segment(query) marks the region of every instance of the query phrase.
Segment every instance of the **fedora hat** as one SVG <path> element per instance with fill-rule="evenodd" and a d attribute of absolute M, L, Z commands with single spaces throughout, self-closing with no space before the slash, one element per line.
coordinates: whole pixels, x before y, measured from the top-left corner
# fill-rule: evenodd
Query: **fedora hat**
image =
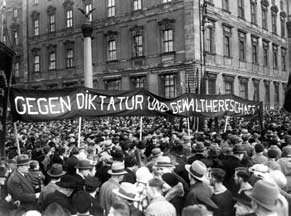
<path fill-rule="evenodd" d="M 85 160 L 79 160 L 78 164 L 74 167 L 80 170 L 86 170 L 91 169 L 95 166 L 89 162 L 91 161 Z"/>
<path fill-rule="evenodd" d="M 262 180 L 260 180 L 255 183 L 253 190 L 250 191 L 246 191 L 246 195 L 250 197 L 252 200 L 260 205 L 265 208 L 272 211 L 273 210 L 279 207 L 279 194 L 280 194 L 278 186 L 270 182 Z"/>
<path fill-rule="evenodd" d="M 56 183 L 57 186 L 65 188 L 74 189 L 75 189 L 77 185 L 76 178 L 73 176 L 69 175 L 65 175 L 61 177 L 60 181 Z"/>
<path fill-rule="evenodd" d="M 200 142 L 197 143 L 192 146 L 194 147 L 192 147 L 195 152 L 203 152 L 205 149 L 204 143 Z"/>
<path fill-rule="evenodd" d="M 245 152 L 245 151 L 244 147 L 240 144 L 235 144 L 233 148 L 233 153 L 236 154 L 241 154 Z"/>
<path fill-rule="evenodd" d="M 18 166 L 29 165 L 31 161 L 28 155 L 24 154 L 17 156 L 16 161 L 16 165 Z"/>
<path fill-rule="evenodd" d="M 200 180 L 201 181 L 207 180 L 205 179 L 205 175 L 207 172 L 207 168 L 205 164 L 201 161 L 200 160 L 196 160 L 190 165 L 186 164 L 185 167 L 185 168 L 190 175 L 196 179 Z"/>
<path fill-rule="evenodd" d="M 138 191 L 134 184 L 126 182 L 122 182 L 119 188 L 113 189 L 113 193 L 114 193 L 120 197 L 125 199 L 133 201 L 137 201 L 138 199 Z"/>
<path fill-rule="evenodd" d="M 47 171 L 47 174 L 51 177 L 60 177 L 66 174 L 67 173 L 63 170 L 63 166 L 61 164 L 55 163 L 54 163 L 51 168 Z"/>
<path fill-rule="evenodd" d="M 152 149 L 151 153 L 153 157 L 158 157 L 162 155 L 163 153 L 160 148 L 156 148 Z"/>
<path fill-rule="evenodd" d="M 127 173 L 125 170 L 125 167 L 123 162 L 113 162 L 111 166 L 111 168 L 112 169 L 108 170 L 108 174 L 113 175 L 123 175 Z"/>
<path fill-rule="evenodd" d="M 171 161 L 170 157 L 166 156 L 160 156 L 159 158 L 158 156 L 155 166 L 158 167 L 174 167 L 174 166 Z"/>

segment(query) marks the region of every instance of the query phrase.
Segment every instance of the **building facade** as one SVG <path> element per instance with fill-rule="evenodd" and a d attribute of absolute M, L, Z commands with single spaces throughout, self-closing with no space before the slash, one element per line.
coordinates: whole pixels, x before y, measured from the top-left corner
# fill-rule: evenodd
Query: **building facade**
<path fill-rule="evenodd" d="M 92 47 L 94 88 L 112 90 L 128 90 L 138 88 L 146 88 L 156 94 L 166 97 L 175 97 L 185 92 L 215 94 L 228 94 L 233 93 L 244 98 L 263 101 L 266 107 L 278 107 L 282 105 L 287 81 L 289 74 L 288 47 L 286 23 L 288 18 L 287 0 L 128 0 L 82 0 L 78 1 L 70 0 L 29 0 L 23 1 L 17 0 L 23 4 L 13 4 L 9 7 L 12 12 L 15 7 L 22 7 L 22 22 L 19 26 L 23 38 L 20 43 L 22 51 L 15 60 L 15 74 L 16 86 L 20 86 L 38 89 L 48 89 L 69 87 L 83 85 L 83 38 L 81 27 L 86 20 L 78 8 L 88 11 L 95 9 L 90 16 L 93 27 Z"/>

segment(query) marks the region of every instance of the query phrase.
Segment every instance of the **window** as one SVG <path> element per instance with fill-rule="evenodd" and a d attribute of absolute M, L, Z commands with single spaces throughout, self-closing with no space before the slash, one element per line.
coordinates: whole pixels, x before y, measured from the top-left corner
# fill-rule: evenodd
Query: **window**
<path fill-rule="evenodd" d="M 49 32 L 55 32 L 56 28 L 55 30 L 55 14 L 51 14 L 50 16 L 49 14 Z"/>
<path fill-rule="evenodd" d="M 14 73 L 15 77 L 20 77 L 20 63 L 18 62 L 16 62 L 14 66 Z"/>
<path fill-rule="evenodd" d="M 172 74 L 169 74 L 164 76 L 164 96 L 167 98 L 171 98 L 176 97 L 176 75 Z"/>
<path fill-rule="evenodd" d="M 258 38 L 254 37 L 252 37 L 252 63 L 254 64 L 258 64 Z"/>
<path fill-rule="evenodd" d="M 244 78 L 241 78 L 240 80 L 240 84 L 239 91 L 240 91 L 239 93 L 240 97 L 245 98 L 243 99 L 248 99 L 248 80 Z"/>
<path fill-rule="evenodd" d="M 38 5 L 39 4 L 39 0 L 34 0 L 34 5 Z"/>
<path fill-rule="evenodd" d="M 229 0 L 222 0 L 222 7 L 224 10 L 229 11 Z"/>
<path fill-rule="evenodd" d="M 115 0 L 108 0 L 108 17 L 114 17 L 115 15 L 115 8 L 116 4 L 115 6 Z"/>
<path fill-rule="evenodd" d="M 74 67 L 74 51 L 71 47 L 70 49 L 67 49 L 66 52 L 66 66 L 67 68 L 71 68 Z"/>
<path fill-rule="evenodd" d="M 262 6 L 262 27 L 267 30 L 268 28 L 268 20 L 267 19 L 268 15 L 266 14 L 268 14 L 268 10 L 266 6 Z"/>
<path fill-rule="evenodd" d="M 50 52 L 49 55 L 49 70 L 55 70 L 56 68 L 56 53 L 54 52 Z"/>
<path fill-rule="evenodd" d="M 239 32 L 239 60 L 241 61 L 245 61 L 246 59 L 246 33 L 240 32 L 239 30 L 238 34 Z"/>
<path fill-rule="evenodd" d="M 270 105 L 270 83 L 267 81 L 264 82 L 265 86 L 265 105 L 269 107 Z"/>
<path fill-rule="evenodd" d="M 36 18 L 36 20 L 35 18 L 33 22 L 34 26 L 34 36 L 38 36 L 39 34 L 39 18 Z"/>
<path fill-rule="evenodd" d="M 38 55 L 34 55 L 33 60 L 33 71 L 36 73 L 40 72 L 40 56 Z"/>
<path fill-rule="evenodd" d="M 244 18 L 244 0 L 238 0 L 238 17 L 243 18 Z"/>
<path fill-rule="evenodd" d="M 141 35 L 134 35 L 133 38 L 133 44 L 134 54 L 133 52 L 134 57 L 138 57 L 143 56 L 143 36 Z"/>
<path fill-rule="evenodd" d="M 282 64 L 281 62 L 282 66 L 281 66 L 283 71 L 286 71 L 287 70 L 286 59 L 286 54 L 287 52 L 285 48 L 281 48 L 281 52 Z"/>
<path fill-rule="evenodd" d="M 162 0 L 163 3 L 168 3 L 172 1 L 173 0 Z"/>
<path fill-rule="evenodd" d="M 215 49 L 214 44 L 215 40 L 214 39 L 215 34 L 214 33 L 214 23 L 212 22 L 211 21 L 211 25 L 207 26 L 205 29 L 205 51 L 209 53 L 215 53 Z M 209 19 L 208 22 L 210 22 Z"/>
<path fill-rule="evenodd" d="M 257 24 L 257 6 L 256 2 L 251 1 L 250 8 L 251 6 L 251 23 L 253 24 Z"/>
<path fill-rule="evenodd" d="M 112 40 L 108 41 L 108 59 L 106 60 L 111 61 L 117 60 L 117 56 L 116 53 L 117 55 L 116 44 L 116 40 Z"/>
<path fill-rule="evenodd" d="M 5 33 L 4 32 L 3 39 L 3 43 L 7 45 L 7 37 Z"/>
<path fill-rule="evenodd" d="M 226 79 L 224 80 L 225 88 L 225 94 L 233 94 L 233 79 Z"/>
<path fill-rule="evenodd" d="M 140 77 L 135 77 L 131 79 L 132 84 L 133 88 L 137 89 L 138 88 L 145 88 L 146 78 L 147 77 L 144 76 Z"/>
<path fill-rule="evenodd" d="M 207 88 L 207 92 L 205 93 L 210 94 L 216 94 L 216 81 L 217 77 L 216 74 L 206 73 Z"/>
<path fill-rule="evenodd" d="M 275 35 L 277 32 L 277 13 L 272 12 L 272 17 L 271 15 L 272 23 L 272 31 Z"/>
<path fill-rule="evenodd" d="M 91 4 L 87 4 L 86 3 L 85 8 L 86 13 L 87 13 L 92 10 L 92 4 L 90 3 Z M 89 21 L 92 22 L 92 13 L 90 13 L 89 17 Z"/>
<path fill-rule="evenodd" d="M 269 43 L 267 41 L 263 41 L 263 66 L 265 66 L 265 67 L 269 65 Z"/>
<path fill-rule="evenodd" d="M 278 46 L 277 45 L 273 45 L 273 67 L 274 69 L 278 69 Z"/>
<path fill-rule="evenodd" d="M 74 10 L 70 9 L 66 11 L 66 28 L 71 28 L 73 25 L 73 11 Z"/>
<path fill-rule="evenodd" d="M 18 17 L 18 10 L 19 9 L 15 8 L 13 10 L 13 17 L 16 18 Z"/>
<path fill-rule="evenodd" d="M 275 106 L 279 106 L 280 102 L 280 98 L 279 87 L 279 83 L 275 82 L 274 83 L 274 104 Z"/>
<path fill-rule="evenodd" d="M 286 26 L 285 22 L 285 18 L 283 17 L 280 18 L 281 32 L 281 37 L 285 37 L 286 36 L 285 33 L 285 24 Z"/>
<path fill-rule="evenodd" d="M 254 90 L 253 99 L 255 101 L 259 101 L 260 99 L 260 90 L 259 85 L 260 87 L 260 81 L 255 79 L 253 81 Z"/>
<path fill-rule="evenodd" d="M 224 56 L 227 57 L 231 57 L 231 33 L 232 35 L 231 29 L 230 27 L 224 26 L 223 29 L 223 34 L 224 50 Z"/>
<path fill-rule="evenodd" d="M 19 45 L 19 41 L 18 32 L 16 29 L 13 33 L 13 35 L 14 45 L 17 46 Z"/>
<path fill-rule="evenodd" d="M 173 42 L 173 30 L 171 29 L 167 29 L 169 30 L 164 30 L 163 33 L 163 52 L 165 53 L 172 52 L 174 51 Z"/>
<path fill-rule="evenodd" d="M 121 80 L 119 79 L 115 80 L 109 80 L 105 81 L 105 84 L 106 90 L 119 91 L 121 88 L 120 89 L 121 85 Z"/>
<path fill-rule="evenodd" d="M 133 10 L 135 11 L 143 9 L 142 8 L 142 0 L 133 0 Z"/>

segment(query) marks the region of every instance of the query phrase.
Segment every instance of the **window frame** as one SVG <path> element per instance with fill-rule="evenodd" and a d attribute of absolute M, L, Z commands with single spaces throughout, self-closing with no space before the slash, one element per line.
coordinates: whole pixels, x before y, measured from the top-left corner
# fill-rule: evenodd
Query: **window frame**
<path fill-rule="evenodd" d="M 162 41 L 163 53 L 169 53 L 174 52 L 175 48 L 174 50 L 174 30 L 171 28 L 167 28 L 163 30 L 162 31 Z"/>
<path fill-rule="evenodd" d="M 163 79 L 164 95 L 165 98 L 173 98 L 177 96 L 177 92 L 176 88 L 177 84 L 176 83 L 177 79 L 177 75 L 173 73 L 171 74 L 167 74 L 163 75 Z"/>
<path fill-rule="evenodd" d="M 116 15 L 116 1 L 114 0 L 107 0 L 107 17 L 115 17 Z"/>
<path fill-rule="evenodd" d="M 273 44 L 272 48 L 273 60 L 273 69 L 278 69 L 278 45 Z"/>
<path fill-rule="evenodd" d="M 244 4 L 244 0 L 237 0 L 238 5 L 237 3 L 238 9 L 238 17 L 244 19 L 245 19 L 245 13 L 244 9 L 245 11 Z"/>
<path fill-rule="evenodd" d="M 272 28 L 272 32 L 273 34 L 277 34 L 277 13 L 273 12 L 271 12 L 271 18 Z"/>
<path fill-rule="evenodd" d="M 251 22 L 252 24 L 257 25 L 257 3 L 252 1 L 253 0 L 249 0 L 252 2 L 250 2 L 250 6 Z"/>
<path fill-rule="evenodd" d="M 36 73 L 40 73 L 40 55 L 38 54 L 34 54 L 33 57 L 33 72 Z"/>
<path fill-rule="evenodd" d="M 54 51 L 50 51 L 48 57 L 49 55 L 48 69 L 49 71 L 56 70 L 56 52 Z M 52 55 L 54 55 L 54 59 L 51 58 Z M 54 67 L 51 66 L 54 65 Z"/>
<path fill-rule="evenodd" d="M 107 41 L 107 61 L 116 61 L 117 59 L 117 40 L 115 39 L 111 39 Z"/>
<path fill-rule="evenodd" d="M 287 49 L 282 47 L 281 48 L 281 67 L 282 71 L 287 71 Z"/>
<path fill-rule="evenodd" d="M 56 15 L 57 14 L 53 13 L 48 15 L 49 17 L 49 31 L 50 33 L 55 32 L 56 32 Z M 52 20 L 52 16 L 53 18 L 53 23 Z"/>
<path fill-rule="evenodd" d="M 258 65 L 259 63 L 258 59 L 259 53 L 259 41 L 258 37 L 254 36 L 251 37 L 252 54 L 252 64 L 254 64 Z"/>
<path fill-rule="evenodd" d="M 134 11 L 138 11 L 143 9 L 143 0 L 133 0 L 132 5 L 132 10 Z"/>
<path fill-rule="evenodd" d="M 266 30 L 268 30 L 268 8 L 266 6 L 262 6 L 262 28 Z"/>
<path fill-rule="evenodd" d="M 33 21 L 33 30 L 34 36 L 39 36 L 40 34 L 40 27 L 39 23 L 40 25 L 39 18 L 40 17 L 36 17 Z"/>
<path fill-rule="evenodd" d="M 238 31 L 239 37 L 238 36 L 239 40 L 239 61 L 245 62 L 246 60 L 246 33 L 241 31 Z M 241 46 L 242 42 L 243 44 L 243 48 Z M 241 51 L 243 50 L 243 55 L 240 54 L 242 54 Z"/>
<path fill-rule="evenodd" d="M 212 21 L 208 19 L 209 20 L 207 21 L 212 23 L 211 27 L 210 25 L 205 28 L 204 37 L 205 35 L 205 42 L 204 46 L 205 46 L 204 50 L 206 53 L 215 54 L 215 23 Z"/>
<path fill-rule="evenodd" d="M 269 42 L 265 41 L 263 41 L 263 65 L 264 67 L 268 67 L 269 65 Z"/>
<path fill-rule="evenodd" d="M 71 48 L 67 48 L 66 51 L 66 68 L 73 68 L 74 66 L 74 48 L 70 47 Z"/>
<path fill-rule="evenodd" d="M 66 13 L 66 29 L 72 28 L 73 26 L 73 10 L 74 9 L 70 8 L 68 10 L 67 8 L 65 15 Z"/>
<path fill-rule="evenodd" d="M 88 13 L 91 9 L 92 11 L 93 6 L 91 2 L 86 4 L 85 5 L 85 12 Z M 89 17 L 89 21 L 92 22 L 93 20 L 93 13 L 90 13 Z"/>
<path fill-rule="evenodd" d="M 229 4 L 229 0 L 222 0 L 222 9 L 229 12 L 230 9 Z"/>
<path fill-rule="evenodd" d="M 224 57 L 226 57 L 231 58 L 232 56 L 232 27 L 228 26 L 223 26 L 223 43 Z"/>

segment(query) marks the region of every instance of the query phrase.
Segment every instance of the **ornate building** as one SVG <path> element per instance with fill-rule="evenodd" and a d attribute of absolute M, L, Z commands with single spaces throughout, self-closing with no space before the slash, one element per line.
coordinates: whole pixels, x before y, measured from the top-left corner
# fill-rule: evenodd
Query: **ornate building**
<path fill-rule="evenodd" d="M 251 100 L 262 100 L 267 107 L 273 107 L 282 105 L 284 98 L 284 91 L 289 74 L 287 33 L 286 26 L 288 9 L 286 0 L 148 0 L 46 0 L 17 0 L 23 4 L 15 4 L 10 6 L 10 11 L 17 7 L 22 7 L 22 24 L 18 25 L 23 33 L 20 47 L 26 52 L 21 52 L 15 62 L 15 72 L 19 67 L 19 72 L 15 73 L 17 86 L 23 86 L 38 89 L 51 89 L 83 85 L 83 38 L 81 27 L 85 20 L 79 8 L 87 11 L 96 8 L 90 16 L 93 26 L 93 36 L 92 41 L 94 88 L 113 90 L 126 90 L 144 87 L 159 95 L 167 97 L 174 97 L 188 91 L 193 92 L 212 94 L 225 94 L 232 93 Z"/>

